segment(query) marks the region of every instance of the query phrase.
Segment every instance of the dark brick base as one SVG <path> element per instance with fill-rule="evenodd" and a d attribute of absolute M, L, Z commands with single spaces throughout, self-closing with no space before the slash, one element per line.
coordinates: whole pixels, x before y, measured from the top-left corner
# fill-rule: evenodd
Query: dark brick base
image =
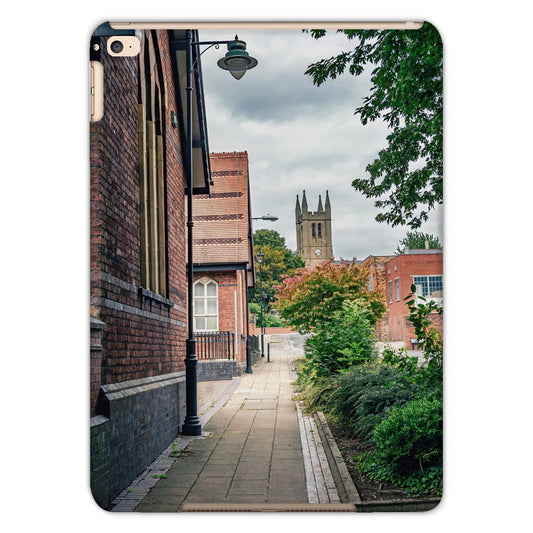
<path fill-rule="evenodd" d="M 197 362 L 197 381 L 203 381 L 230 380 L 237 375 L 237 365 L 235 360 L 202 360 Z"/>
<path fill-rule="evenodd" d="M 102 386 L 101 393 L 101 415 L 91 419 L 91 488 L 95 501 L 103 508 L 107 509 L 114 498 L 132 482 L 177 436 L 185 415 L 185 372 L 176 373 Z"/>

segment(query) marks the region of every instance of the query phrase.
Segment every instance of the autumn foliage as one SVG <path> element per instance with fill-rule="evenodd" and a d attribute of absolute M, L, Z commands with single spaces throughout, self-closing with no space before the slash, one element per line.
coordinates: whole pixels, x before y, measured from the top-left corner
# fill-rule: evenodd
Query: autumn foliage
<path fill-rule="evenodd" d="M 343 302 L 347 300 L 357 300 L 369 309 L 368 317 L 371 323 L 375 324 L 385 311 L 385 304 L 380 295 L 367 289 L 368 283 L 368 270 L 354 263 L 336 264 L 331 260 L 320 264 L 311 269 L 299 269 L 293 277 L 284 277 L 281 285 L 277 287 L 276 295 L 277 299 L 275 306 L 282 317 L 286 319 L 302 334 L 310 332 L 319 325 L 332 319 L 335 312 L 341 310 Z"/>

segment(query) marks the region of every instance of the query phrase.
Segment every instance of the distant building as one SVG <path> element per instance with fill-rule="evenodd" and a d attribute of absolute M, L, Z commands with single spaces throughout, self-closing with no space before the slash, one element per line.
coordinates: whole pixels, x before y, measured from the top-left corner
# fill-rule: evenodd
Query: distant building
<path fill-rule="evenodd" d="M 297 195 L 295 212 L 296 224 L 297 252 L 304 260 L 307 267 L 311 267 L 333 258 L 331 223 L 331 206 L 328 191 L 326 191 L 325 206 L 322 205 L 321 195 L 319 196 L 318 209 L 316 212 L 309 212 L 305 191 L 303 191 L 302 202 L 301 207 L 298 195 Z"/>
<path fill-rule="evenodd" d="M 360 261 L 361 266 L 368 269 L 368 290 L 377 292 L 383 295 L 383 301 L 385 304 L 386 298 L 386 290 L 387 286 L 386 277 L 386 271 L 385 264 L 395 257 L 393 255 L 381 256 L 376 256 L 370 255 L 361 262 Z M 378 341 L 386 341 L 390 339 L 389 334 L 388 317 L 386 313 L 383 318 L 376 324 L 376 336 Z"/>
<path fill-rule="evenodd" d="M 415 297 L 423 297 L 427 300 L 433 300 L 442 306 L 443 300 L 443 260 L 442 249 L 409 250 L 407 247 L 402 254 L 394 257 L 384 264 L 385 274 L 385 293 L 387 305 L 387 319 L 388 335 L 391 340 L 403 341 L 406 349 L 416 349 L 416 338 L 413 327 L 408 318 L 409 310 L 404 300 L 411 292 L 411 286 L 416 285 Z M 435 313 L 429 316 L 436 328 L 441 332 L 443 331 L 442 315 Z"/>
<path fill-rule="evenodd" d="M 225 372 L 220 376 L 221 363 L 210 365 L 208 359 L 228 359 L 236 362 L 235 373 L 241 373 L 246 367 L 248 328 L 248 312 L 247 289 L 254 286 L 253 246 L 250 222 L 251 217 L 248 162 L 248 152 L 210 153 L 210 162 L 212 181 L 211 194 L 197 195 L 194 200 L 194 231 L 193 246 L 194 268 L 194 318 L 199 368 L 213 366 L 216 370 L 207 374 L 210 379 L 228 377 Z"/>

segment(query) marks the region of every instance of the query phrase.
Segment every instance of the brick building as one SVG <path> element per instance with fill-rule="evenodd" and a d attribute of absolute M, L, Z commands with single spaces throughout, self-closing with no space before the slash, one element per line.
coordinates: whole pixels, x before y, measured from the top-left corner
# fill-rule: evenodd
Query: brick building
<path fill-rule="evenodd" d="M 90 193 L 91 209 L 90 232 L 91 357 L 90 361 L 91 463 L 91 489 L 96 502 L 104 508 L 176 437 L 185 415 L 185 342 L 187 337 L 186 232 L 184 148 L 185 70 L 184 31 L 138 31 L 142 48 L 138 57 L 113 57 L 105 50 L 108 40 L 119 33 L 108 25 L 101 25 L 91 38 L 91 60 L 101 62 L 104 69 L 104 117 L 90 126 Z M 201 78 L 199 66 L 193 93 L 194 194 L 206 194 L 209 190 L 209 158 Z"/>
<path fill-rule="evenodd" d="M 370 255 L 361 262 L 361 266 L 368 269 L 368 290 L 376 291 L 383 295 L 383 301 L 386 302 L 386 289 L 387 285 L 386 278 L 386 271 L 385 264 L 395 256 L 376 256 Z M 386 314 L 376 325 L 376 336 L 378 341 L 386 341 L 390 339 L 389 334 L 388 316 Z"/>
<path fill-rule="evenodd" d="M 195 290 L 194 298 L 195 330 L 197 337 L 205 336 L 208 340 L 198 346 L 199 358 L 205 357 L 210 346 L 216 350 L 220 343 L 209 341 L 223 336 L 222 347 L 229 334 L 236 363 L 236 370 L 238 374 L 246 369 L 248 329 L 248 312 L 247 289 L 254 286 L 253 245 L 252 241 L 248 155 L 246 152 L 210 154 L 210 161 L 212 181 L 211 194 L 196 197 L 194 203 L 194 229 L 193 246 Z M 225 349 L 219 356 L 215 353 L 209 357 L 226 357 Z"/>
<path fill-rule="evenodd" d="M 416 342 L 413 327 L 408 318 L 408 308 L 404 300 L 411 292 L 411 285 L 417 286 L 416 296 L 421 296 L 429 300 L 434 300 L 441 306 L 443 302 L 443 260 L 442 249 L 411 250 L 406 249 L 403 254 L 396 256 L 385 263 L 385 292 L 387 304 L 387 315 L 388 335 L 391 340 L 403 341 L 405 349 L 416 349 Z M 430 317 L 437 329 L 442 333 L 443 329 L 442 316 L 434 312 Z"/>

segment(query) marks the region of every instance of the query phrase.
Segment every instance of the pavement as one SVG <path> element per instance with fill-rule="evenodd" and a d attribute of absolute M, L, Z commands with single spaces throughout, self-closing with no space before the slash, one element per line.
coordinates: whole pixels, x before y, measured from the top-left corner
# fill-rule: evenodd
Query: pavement
<path fill-rule="evenodd" d="M 265 354 L 253 368 L 253 373 L 224 381 L 198 383 L 198 412 L 202 425 L 202 435 L 198 437 L 179 436 L 142 475 L 114 501 L 112 511 L 161 512 L 195 511 L 284 510 L 353 510 L 343 509 L 314 419 L 305 415 L 295 395 L 293 384 L 295 377 L 293 366 L 294 360 L 303 354 L 301 337 L 296 334 L 282 334 L 265 337 L 265 349 L 270 344 L 270 362 Z"/>

